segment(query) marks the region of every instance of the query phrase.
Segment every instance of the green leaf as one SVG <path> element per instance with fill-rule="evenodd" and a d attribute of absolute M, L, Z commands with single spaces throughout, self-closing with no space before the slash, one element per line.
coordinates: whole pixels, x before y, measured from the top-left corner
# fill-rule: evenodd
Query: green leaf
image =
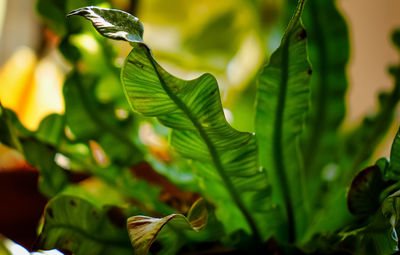
<path fill-rule="evenodd" d="M 55 249 L 61 249 L 68 250 L 77 255 L 115 254 L 117 255 L 132 254 L 132 250 L 125 227 L 125 222 L 126 218 L 120 209 L 113 207 L 101 209 L 78 197 L 61 195 L 54 198 L 47 204 L 44 216 L 44 225 L 35 248 L 44 250 Z"/>
<path fill-rule="evenodd" d="M 55 147 L 42 143 L 33 137 L 30 138 L 24 139 L 20 142 L 22 142 L 23 152 L 26 159 L 29 164 L 36 167 L 40 172 L 41 178 L 39 179 L 39 183 L 41 192 L 50 197 L 54 196 L 62 190 L 67 184 L 68 179 L 64 169 L 57 165 L 55 161 L 55 158 L 57 151 Z"/>
<path fill-rule="evenodd" d="M 45 24 L 58 34 L 62 36 L 66 35 L 67 29 L 64 16 L 65 14 L 66 13 L 62 11 L 66 9 L 66 1 L 41 0 L 38 0 L 36 4 L 36 10 L 43 20 Z"/>
<path fill-rule="evenodd" d="M 6 244 L 6 242 L 13 242 L 2 235 L 0 235 L 0 254 L 5 255 L 13 255 L 9 249 Z"/>
<path fill-rule="evenodd" d="M 1 103 L 0 104 L 0 142 L 21 152 L 22 150 L 21 145 L 18 139 L 16 132 L 13 127 L 11 117 L 10 115 L 15 115 L 12 111 L 8 109 L 3 107 Z M 16 115 L 15 118 L 13 119 L 16 119 Z"/>
<path fill-rule="evenodd" d="M 196 170 L 204 179 L 219 183 L 229 195 L 223 206 L 228 208 L 233 204 L 238 208 L 239 214 L 237 220 L 239 227 L 252 231 L 257 240 L 266 239 L 266 234 L 261 237 L 260 230 L 256 223 L 255 214 L 262 215 L 267 204 L 267 196 L 263 197 L 264 201 L 255 206 L 251 204 L 250 194 L 265 192 L 267 185 L 264 173 L 259 171 L 257 164 L 256 145 L 255 137 L 251 134 L 237 131 L 230 126 L 225 119 L 222 107 L 217 83 L 215 78 L 209 74 L 205 74 L 196 79 L 188 81 L 179 79 L 171 75 L 160 66 L 153 57 L 148 46 L 143 43 L 138 39 L 132 40 L 128 37 L 120 38 L 132 43 L 133 49 L 125 61 L 121 75 L 124 90 L 129 103 L 135 111 L 147 116 L 155 116 L 165 125 L 173 129 L 170 137 L 171 143 L 177 152 L 200 163 Z M 126 27 L 110 23 L 109 27 L 124 29 L 120 31 L 112 30 L 116 33 L 125 34 L 134 33 Z M 96 23 L 97 16 L 93 18 L 88 12 L 81 9 L 72 13 L 82 15 Z M 113 15 L 122 18 L 126 15 L 114 10 L 107 10 Z M 127 18 L 127 25 L 129 20 L 133 22 L 129 27 L 142 28 L 136 24 L 137 19 Z M 233 223 L 222 218 L 226 227 Z M 211 200 L 219 194 L 208 194 Z M 262 230 L 271 233 L 268 228 Z M 108 23 L 113 21 L 105 18 L 103 22 L 107 19 Z M 136 34 L 141 34 L 140 29 Z"/>
<path fill-rule="evenodd" d="M 313 73 L 311 77 L 311 97 L 310 108 L 306 123 L 306 128 L 302 137 L 302 152 L 304 159 L 304 163 L 308 176 L 312 177 L 320 172 L 325 165 L 338 160 L 338 148 L 340 139 L 338 130 L 345 116 L 345 97 L 347 85 L 346 68 L 349 57 L 349 42 L 347 26 L 345 21 L 335 5 L 335 1 L 331 0 L 313 0 L 308 2 L 303 15 L 304 25 L 307 30 L 308 38 L 308 49 L 310 59 L 313 69 Z M 309 185 L 316 184 L 319 182 L 314 182 Z M 315 194 L 321 194 L 316 191 Z"/>
<path fill-rule="evenodd" d="M 300 17 L 304 6 L 304 1 L 299 1 L 298 7 L 287 29 L 279 47 L 272 55 L 268 64 L 260 75 L 258 91 L 256 121 L 256 131 L 259 144 L 259 153 L 262 167 L 267 169 L 268 177 L 274 185 L 272 189 L 273 202 L 286 210 L 289 233 L 286 238 L 292 241 L 304 230 L 306 223 L 304 216 L 305 206 L 304 193 L 302 189 L 306 185 L 302 182 L 303 176 L 299 150 L 299 138 L 304 122 L 304 117 L 308 109 L 309 101 L 309 84 L 311 71 L 307 56 L 306 41 L 307 34 L 302 25 Z"/>
<path fill-rule="evenodd" d="M 39 126 L 35 133 L 36 136 L 39 140 L 52 145 L 55 146 L 59 145 L 64 138 L 65 124 L 65 116 L 63 115 L 55 114 L 51 114 L 47 116 L 41 121 Z"/>
<path fill-rule="evenodd" d="M 71 12 L 67 15 L 69 17 L 74 15 L 78 15 L 82 16 L 91 21 L 93 25 L 100 34 L 110 39 L 123 40 L 131 42 L 143 42 L 142 38 L 143 36 L 143 26 L 139 20 L 139 19 L 128 13 L 119 10 L 113 9 L 108 9 L 97 7 L 92 6 L 78 9 Z"/>
<path fill-rule="evenodd" d="M 75 71 L 67 78 L 63 88 L 66 112 L 66 123 L 74 135 L 77 141 L 88 143 L 91 140 L 95 140 L 102 146 L 105 151 L 107 156 L 116 164 L 121 165 L 130 166 L 140 161 L 143 157 L 142 153 L 133 142 L 131 135 L 135 128 L 135 119 L 131 116 L 124 120 L 118 120 L 115 113 L 115 106 L 111 103 L 106 104 L 100 102 L 95 95 L 95 89 L 98 84 L 92 76 L 84 76 Z"/>
<path fill-rule="evenodd" d="M 359 173 L 357 175 L 353 180 L 347 195 L 347 202 L 350 212 L 356 215 L 363 216 L 368 216 L 374 214 L 380 207 L 381 203 L 380 198 L 380 194 L 388 185 L 388 183 L 384 181 L 382 177 L 380 168 L 375 165 L 366 168 Z"/>
<path fill-rule="evenodd" d="M 390 156 L 390 160 L 388 172 L 387 174 L 392 178 L 398 180 L 400 179 L 400 129 L 399 129 L 394 139 L 391 149 Z"/>
<path fill-rule="evenodd" d="M 376 213 L 371 216 L 367 225 L 351 231 L 342 233 L 342 240 L 351 237 L 354 239 L 352 242 L 356 254 L 393 254 L 399 250 L 398 245 L 398 237 L 396 229 L 398 225 L 400 213 L 400 189 L 383 200 L 379 209 Z"/>
<path fill-rule="evenodd" d="M 55 195 L 65 187 L 67 183 L 67 176 L 63 169 L 55 163 L 55 158 L 57 151 L 55 147 L 49 143 L 55 139 L 54 137 L 59 137 L 59 128 L 53 126 L 55 132 L 50 132 L 47 137 L 43 137 L 43 130 L 50 130 L 49 123 L 56 123 L 51 121 L 58 118 L 55 115 L 44 119 L 41 123 L 38 132 L 31 132 L 25 129 L 19 121 L 14 112 L 8 109 L 4 108 L 0 105 L 0 142 L 1 142 L 17 150 L 22 153 L 29 164 L 36 167 L 40 172 L 41 176 L 39 180 L 40 191 L 44 194 L 50 197 Z M 39 138 L 43 138 L 45 142 L 40 141 Z"/>
<path fill-rule="evenodd" d="M 394 30 L 392 34 L 392 40 L 393 44 L 398 48 L 396 49 L 400 51 L 400 29 L 398 28 Z"/>
<path fill-rule="evenodd" d="M 128 219 L 127 224 L 129 235 L 136 255 L 146 255 L 151 245 L 155 240 L 157 236 L 167 223 L 175 229 L 191 229 L 197 231 L 204 229 L 207 223 L 207 208 L 204 200 L 200 198 L 192 207 L 189 212 L 187 217 L 181 214 L 174 214 L 161 218 L 155 218 L 144 216 L 133 216 Z"/>

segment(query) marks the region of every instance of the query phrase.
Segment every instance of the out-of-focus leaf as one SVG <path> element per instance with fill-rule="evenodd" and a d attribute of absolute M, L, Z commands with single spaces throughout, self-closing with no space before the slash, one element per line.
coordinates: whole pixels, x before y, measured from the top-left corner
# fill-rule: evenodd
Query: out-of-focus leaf
<path fill-rule="evenodd" d="M 195 31 L 193 35 L 187 38 L 185 44 L 193 51 L 199 54 L 203 54 L 205 52 L 218 52 L 221 54 L 228 54 L 228 57 L 233 52 L 237 51 L 237 49 L 240 44 L 240 37 L 234 35 L 242 34 L 246 31 L 241 31 L 239 27 L 235 27 L 235 22 L 237 23 L 234 9 L 231 9 L 222 14 L 218 15 L 209 21 L 200 31 Z"/>
<path fill-rule="evenodd" d="M 391 149 L 390 156 L 390 160 L 388 172 L 385 174 L 387 174 L 389 178 L 394 178 L 392 179 L 399 180 L 400 178 L 400 128 L 394 139 Z"/>
<path fill-rule="evenodd" d="M 9 116 L 10 112 L 11 111 L 3 107 L 1 103 L 0 104 L 0 142 L 8 146 L 16 149 L 20 151 L 22 150 L 21 146 L 16 135 L 13 131 L 11 125 Z"/>
<path fill-rule="evenodd" d="M 68 0 L 64 1 L 46 0 L 36 0 L 36 10 L 46 25 L 53 31 L 62 37 L 66 36 L 71 28 L 69 24 L 65 22 L 65 14 L 72 10 L 71 8 L 77 8 L 83 6 L 92 5 L 96 5 L 104 2 L 104 0 Z"/>
<path fill-rule="evenodd" d="M 308 40 L 308 50 L 310 59 L 313 69 L 313 73 L 311 77 L 311 96 L 310 109 L 306 123 L 306 127 L 302 140 L 302 152 L 304 159 L 305 168 L 311 179 L 320 174 L 321 169 L 327 164 L 337 161 L 337 150 L 340 139 L 338 130 L 342 122 L 345 115 L 345 95 L 347 86 L 346 67 L 349 57 L 349 41 L 347 27 L 344 19 L 335 5 L 335 0 L 313 0 L 308 2 L 303 15 L 304 26 L 307 30 Z M 313 182 L 309 185 L 317 184 L 319 182 Z"/>
<path fill-rule="evenodd" d="M 125 61 L 121 76 L 124 89 L 128 100 L 134 110 L 147 116 L 156 116 L 164 125 L 173 128 L 170 139 L 176 151 L 183 155 L 203 164 L 203 167 L 197 168 L 199 175 L 220 183 L 229 195 L 224 204 L 236 205 L 236 209 L 239 213 L 236 222 L 240 227 L 252 231 L 257 240 L 263 240 L 266 236 L 261 237 L 258 225 L 261 221 L 256 223 L 254 214 L 257 214 L 258 207 L 261 220 L 261 212 L 267 204 L 267 196 L 264 203 L 260 203 L 255 207 L 251 207 L 250 200 L 244 197 L 251 197 L 251 194 L 263 192 L 267 187 L 264 173 L 259 171 L 257 164 L 256 146 L 255 137 L 248 133 L 239 132 L 231 127 L 226 121 L 222 109 L 217 83 L 214 77 L 209 74 L 203 75 L 195 80 L 187 81 L 179 79 L 171 75 L 160 66 L 153 57 L 148 46 L 138 40 L 133 42 L 129 38 L 125 38 L 135 46 Z M 221 217 L 221 220 L 227 225 L 232 223 Z M 263 228 L 267 233 L 272 234 L 269 229 Z M 85 18 L 94 18 L 89 15 Z M 128 31 L 119 31 L 124 34 Z M 110 13 L 116 10 L 109 10 Z"/>
<path fill-rule="evenodd" d="M 51 197 L 55 195 L 63 189 L 67 183 L 67 177 L 63 169 L 57 165 L 54 159 L 57 152 L 55 148 L 47 144 L 41 142 L 35 137 L 35 133 L 26 130 L 19 121 L 15 113 L 8 109 L 3 108 L 0 104 L 0 129 L 1 133 L 0 138 L 0 142 L 18 150 L 23 153 L 27 162 L 33 166 L 37 167 L 41 174 L 40 187 L 41 191 L 46 195 Z M 48 124 L 45 123 L 41 126 L 43 127 Z"/>
<path fill-rule="evenodd" d="M 348 193 L 347 198 L 347 202 L 350 212 L 356 215 L 363 216 L 367 216 L 375 213 L 379 208 L 381 204 L 380 197 L 380 193 L 387 187 L 388 183 L 383 180 L 381 173 L 381 171 L 378 166 L 374 165 L 366 168 L 359 173 L 357 175 L 353 180 Z"/>
<path fill-rule="evenodd" d="M 285 208 L 289 233 L 285 238 L 292 241 L 303 232 L 306 225 L 304 193 L 303 172 L 299 152 L 299 138 L 304 122 L 304 117 L 308 109 L 309 99 L 309 83 L 311 72 L 306 49 L 306 40 L 307 34 L 302 25 L 301 16 L 305 1 L 299 1 L 298 7 L 288 26 L 280 46 L 272 55 L 268 64 L 264 69 L 259 79 L 256 120 L 256 131 L 259 144 L 259 152 L 261 164 L 267 171 L 268 177 L 274 185 L 272 189 L 273 203 Z"/>
<path fill-rule="evenodd" d="M 394 44 L 397 48 L 399 51 L 400 49 L 400 29 L 398 28 L 393 32 L 392 36 L 392 40 Z"/>
<path fill-rule="evenodd" d="M 7 239 L 2 239 L 4 238 L 0 239 L 0 254 L 5 255 L 12 255 L 11 251 L 8 250 L 4 243 L 4 241 Z"/>
<path fill-rule="evenodd" d="M 65 83 L 63 88 L 65 101 L 66 123 L 70 128 L 73 134 L 79 139 L 85 140 L 91 137 L 96 136 L 100 133 L 99 127 L 103 127 L 102 124 L 104 123 L 97 123 L 94 121 L 97 115 L 91 115 L 96 108 L 95 102 L 92 97 L 92 100 L 88 100 L 86 94 L 87 94 L 83 87 L 85 83 L 85 81 L 90 82 L 88 77 L 82 77 L 77 73 L 72 73 L 67 79 Z"/>
<path fill-rule="evenodd" d="M 205 201 L 202 198 L 193 205 L 188 214 L 187 218 L 181 214 L 174 214 L 161 218 L 155 218 L 144 216 L 133 216 L 128 219 L 127 224 L 130 238 L 136 254 L 143 255 L 147 254 L 150 247 L 159 233 L 167 223 L 177 229 L 191 229 L 197 231 L 199 231 L 205 228 L 207 221 L 207 211 Z"/>
<path fill-rule="evenodd" d="M 399 250 L 398 245 L 398 238 L 396 228 L 398 225 L 400 213 L 400 191 L 397 191 L 385 199 L 376 213 L 372 215 L 368 225 L 351 231 L 340 234 L 343 236 L 342 240 L 348 239 L 352 240 L 352 249 L 354 249 L 356 254 L 393 254 Z"/>
<path fill-rule="evenodd" d="M 132 116 L 128 116 L 126 120 L 118 120 L 115 113 L 115 107 L 111 104 L 100 103 L 94 94 L 94 88 L 97 83 L 92 77 L 84 77 L 75 71 L 68 77 L 64 87 L 64 93 L 66 108 L 66 123 L 74 135 L 77 141 L 87 142 L 90 140 L 97 140 L 114 163 L 129 166 L 138 162 L 142 159 L 143 155 L 135 145 L 131 138 L 131 133 L 134 127 L 134 120 Z"/>
<path fill-rule="evenodd" d="M 42 17 L 48 26 L 54 31 L 61 35 L 65 35 L 67 29 L 66 27 L 65 18 L 65 14 L 64 10 L 66 5 L 66 1 L 39 0 L 41 1 L 37 1 L 36 8 L 37 11 Z"/>
<path fill-rule="evenodd" d="M 359 253 L 390 254 L 398 250 L 398 241 L 396 229 L 399 221 L 400 211 L 400 191 L 393 192 L 393 190 L 398 189 L 399 184 L 392 180 L 398 180 L 398 174 L 396 170 L 398 167 L 398 161 L 399 131 L 395 137 L 393 142 L 390 161 L 384 158 L 377 161 L 375 165 L 362 170 L 354 179 L 350 187 L 348 194 L 348 207 L 352 213 L 365 219 L 369 217 L 368 224 L 364 227 L 354 230 L 349 233 L 345 233 L 345 237 L 352 236 L 357 239 L 359 243 L 356 247 Z"/>
<path fill-rule="evenodd" d="M 39 184 L 41 192 L 50 197 L 52 197 L 59 193 L 67 184 L 67 176 L 64 169 L 57 165 L 55 161 L 55 158 L 57 151 L 54 147 L 41 143 L 37 139 L 33 138 L 29 138 L 27 139 L 23 139 L 22 142 L 23 152 L 28 163 L 38 168 L 40 172 L 41 176 Z"/>
<path fill-rule="evenodd" d="M 42 141 L 52 145 L 55 146 L 59 145 L 64 136 L 65 126 L 65 116 L 63 115 L 55 114 L 51 114 L 44 118 L 41 122 L 38 129 L 36 130 L 35 134 L 38 139 Z"/>
<path fill-rule="evenodd" d="M 12 251 L 10 249 L 10 243 L 14 244 L 13 241 L 10 240 L 1 234 L 0 235 L 0 254 L 3 255 L 13 255 Z"/>
<path fill-rule="evenodd" d="M 100 209 L 94 206 L 85 200 L 77 197 L 61 195 L 51 200 L 46 207 L 45 214 L 44 225 L 35 248 L 44 250 L 55 249 L 61 249 L 68 250 L 77 255 L 116 254 L 132 254 L 132 250 L 125 227 L 126 215 L 118 208 L 112 207 Z"/>

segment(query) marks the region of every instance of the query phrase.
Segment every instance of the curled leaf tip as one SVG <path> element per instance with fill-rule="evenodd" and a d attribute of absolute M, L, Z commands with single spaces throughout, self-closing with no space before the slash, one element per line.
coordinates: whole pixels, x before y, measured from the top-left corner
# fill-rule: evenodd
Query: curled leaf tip
<path fill-rule="evenodd" d="M 67 18 L 76 15 L 81 16 L 91 21 L 96 30 L 102 35 L 108 38 L 118 40 L 124 40 L 130 42 L 143 42 L 143 26 L 138 18 L 126 12 L 114 9 L 110 9 L 93 6 L 89 6 L 74 10 L 67 14 Z"/>
<path fill-rule="evenodd" d="M 199 199 L 191 208 L 187 218 L 181 214 L 173 214 L 160 218 L 154 218 L 142 215 L 130 217 L 127 221 L 127 226 L 130 238 L 136 254 L 143 255 L 147 254 L 150 247 L 155 240 L 157 236 L 167 223 L 168 224 L 173 225 L 175 229 L 200 231 L 205 228 L 207 221 L 208 215 L 205 201 L 203 199 Z"/>

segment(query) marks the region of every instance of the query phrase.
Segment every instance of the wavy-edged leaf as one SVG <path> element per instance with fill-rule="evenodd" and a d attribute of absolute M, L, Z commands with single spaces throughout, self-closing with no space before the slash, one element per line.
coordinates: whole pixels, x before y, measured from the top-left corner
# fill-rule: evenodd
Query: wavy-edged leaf
<path fill-rule="evenodd" d="M 294 241 L 295 235 L 301 233 L 305 224 L 304 211 L 305 203 L 302 188 L 302 169 L 298 146 L 299 138 L 304 122 L 304 117 L 308 109 L 309 99 L 309 84 L 311 71 L 308 59 L 306 44 L 307 33 L 303 27 L 300 17 L 302 13 L 305 1 L 300 1 L 295 14 L 291 20 L 279 47 L 272 55 L 268 64 L 260 75 L 258 91 L 256 121 L 256 131 L 259 144 L 259 151 L 261 166 L 267 169 L 268 176 L 275 185 L 272 189 L 273 202 L 286 209 L 289 232 L 288 240 Z"/>
<path fill-rule="evenodd" d="M 250 196 L 254 191 L 261 192 L 267 189 L 264 173 L 259 171 L 257 164 L 256 145 L 255 137 L 251 134 L 237 131 L 230 126 L 225 119 L 223 112 L 217 83 L 215 78 L 209 74 L 205 74 L 196 79 L 188 81 L 179 79 L 171 75 L 160 66 L 153 57 L 148 46 L 141 42 L 141 39 L 130 40 L 130 38 L 123 38 L 132 43 L 133 49 L 125 61 L 121 75 L 121 78 L 127 99 L 134 110 L 144 115 L 157 117 L 165 125 L 172 128 L 171 137 L 171 143 L 176 150 L 183 155 L 202 163 L 203 167 L 197 168 L 197 173 L 205 179 L 209 178 L 213 181 L 217 180 L 229 196 L 224 204 L 234 204 L 239 211 L 236 219 L 240 228 L 251 230 L 258 240 L 266 238 L 266 233 L 261 238 L 259 223 L 256 223 L 255 216 L 258 212 L 259 216 L 266 211 L 261 212 L 267 205 L 267 197 L 256 207 L 262 210 L 257 212 L 256 208 L 252 207 L 249 199 L 244 199 L 245 196 Z M 93 17 L 80 9 L 72 13 L 84 15 L 90 20 Z M 225 226 L 232 224 L 222 217 Z M 217 194 L 209 194 L 208 198 L 212 200 Z M 114 23 L 114 28 L 125 29 Z M 272 232 L 267 228 L 262 228 L 264 232 Z M 221 205 L 222 209 L 229 206 Z M 230 167 L 236 165 L 236 170 Z M 116 10 L 107 10 L 112 13 Z M 128 31 L 120 30 L 129 33 Z"/>
<path fill-rule="evenodd" d="M 311 92 L 310 108 L 306 123 L 306 127 L 302 141 L 302 150 L 305 168 L 309 175 L 319 174 L 322 168 L 328 163 L 337 161 L 337 149 L 340 141 L 338 130 L 345 116 L 345 96 L 347 87 L 346 68 L 349 57 L 349 42 L 347 24 L 337 8 L 334 0 L 313 0 L 308 2 L 303 15 L 304 25 L 307 31 L 308 39 L 308 48 L 309 56 L 313 71 L 310 84 Z"/>
<path fill-rule="evenodd" d="M 160 218 L 154 218 L 146 216 L 136 216 L 130 217 L 127 221 L 127 225 L 130 238 L 136 254 L 141 255 L 141 254 L 145 255 L 161 230 L 168 224 L 174 227 L 174 229 L 190 229 L 196 231 L 204 229 L 207 223 L 207 217 L 208 217 L 206 205 L 204 200 L 202 199 L 196 201 L 190 210 L 187 217 L 181 214 L 173 214 Z"/>
<path fill-rule="evenodd" d="M 55 249 L 62 249 L 72 251 L 75 255 L 118 254 L 122 255 L 127 254 L 132 254 L 132 250 L 125 227 L 125 222 L 126 218 L 122 212 L 115 208 L 108 208 L 102 209 L 98 208 L 87 201 L 77 197 L 62 195 L 54 198 L 47 204 L 44 217 L 44 225 L 35 248 L 44 250 Z"/>

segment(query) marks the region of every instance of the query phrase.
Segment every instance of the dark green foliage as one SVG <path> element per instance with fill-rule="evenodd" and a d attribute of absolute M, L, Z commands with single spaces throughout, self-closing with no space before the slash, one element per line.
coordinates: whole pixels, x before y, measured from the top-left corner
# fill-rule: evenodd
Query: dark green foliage
<path fill-rule="evenodd" d="M 0 105 L 0 142 L 23 153 L 28 163 L 40 170 L 40 190 L 51 199 L 44 214 L 44 222 L 36 248 L 69 250 L 75 254 L 131 254 L 133 249 L 136 254 L 164 254 L 206 252 L 313 254 L 391 254 L 397 250 L 397 234 L 400 206 L 400 130 L 394 139 L 389 159 L 381 158 L 371 166 L 370 158 L 392 124 L 400 95 L 400 67 L 396 65 L 389 68 L 395 83 L 392 91 L 379 94 L 379 109 L 350 130 L 344 130 L 342 126 L 346 111 L 344 97 L 348 86 L 345 71 L 349 55 L 349 40 L 345 21 L 332 0 L 300 0 L 278 47 L 259 72 L 256 103 L 255 134 L 237 131 L 225 118 L 216 77 L 208 73 L 192 80 L 183 80 L 172 75 L 157 62 L 149 46 L 143 42 L 143 26 L 137 18 L 126 12 L 98 7 L 104 1 L 96 0 L 76 1 L 37 0 L 37 9 L 43 21 L 60 36 L 59 50 L 72 65 L 63 87 L 65 113 L 46 116 L 35 131 L 26 130 L 12 111 Z M 239 45 L 223 34 L 215 34 L 214 27 L 227 27 L 226 35 L 231 33 L 229 24 L 233 19 L 229 11 L 211 21 L 197 37 L 188 40 L 188 44 L 204 39 L 204 44 L 198 44 L 192 51 L 203 51 L 208 44 L 211 50 L 225 48 L 231 51 Z M 141 144 L 138 134 L 140 120 L 145 120 L 163 133 L 168 133 L 161 125 L 168 127 L 171 159 L 160 161 Z M 184 203 L 192 203 L 202 196 L 185 217 L 189 207 L 179 206 L 179 198 L 165 196 L 165 189 L 177 189 L 163 178 L 160 187 L 139 178 L 144 162 L 150 163 L 154 169 L 182 188 L 194 193 Z M 121 69 L 115 65 L 116 47 L 103 37 L 130 42 L 132 48 Z M 97 193 L 89 192 L 84 182 L 76 183 L 71 178 L 77 173 L 86 175 L 89 181 L 98 182 Z M 391 38 L 400 52 L 400 31 L 396 30 Z M 95 52 L 88 49 L 84 41 L 89 38 L 96 47 Z M 95 29 L 86 21 L 76 15 L 89 19 Z M 144 176 L 153 170 L 147 167 Z"/>
<path fill-rule="evenodd" d="M 98 208 L 86 201 L 72 196 L 58 196 L 50 201 L 47 205 L 42 233 L 36 245 L 39 248 L 48 250 L 56 248 L 74 251 L 74 255 L 87 254 L 132 254 L 128 236 L 126 234 L 125 225 L 126 217 L 121 209 L 117 208 Z"/>
<path fill-rule="evenodd" d="M 304 6 L 301 2 L 287 29 L 279 47 L 272 55 L 268 64 L 260 75 L 258 91 L 256 123 L 256 131 L 260 148 L 259 152 L 261 166 L 266 169 L 271 182 L 276 184 L 272 191 L 273 201 L 286 211 L 286 219 L 289 232 L 286 239 L 293 243 L 298 235 L 302 235 L 307 224 L 306 213 L 308 203 L 304 191 L 304 173 L 299 156 L 299 138 L 304 122 L 304 117 L 308 110 L 309 94 L 309 81 L 312 71 L 307 59 L 307 50 L 306 45 L 307 33 L 302 25 L 300 17 Z"/>
<path fill-rule="evenodd" d="M 310 114 L 308 115 L 306 129 L 303 135 L 302 144 L 302 152 L 307 176 L 312 176 L 317 173 L 328 164 L 338 160 L 338 150 L 341 124 L 345 115 L 345 95 L 347 87 L 346 68 L 347 62 L 349 58 L 349 42 L 346 24 L 343 18 L 336 8 L 334 1 L 328 0 L 315 0 L 309 2 L 304 14 L 304 23 L 308 33 L 309 57 L 312 65 L 313 73 L 311 77 L 311 89 Z"/>

